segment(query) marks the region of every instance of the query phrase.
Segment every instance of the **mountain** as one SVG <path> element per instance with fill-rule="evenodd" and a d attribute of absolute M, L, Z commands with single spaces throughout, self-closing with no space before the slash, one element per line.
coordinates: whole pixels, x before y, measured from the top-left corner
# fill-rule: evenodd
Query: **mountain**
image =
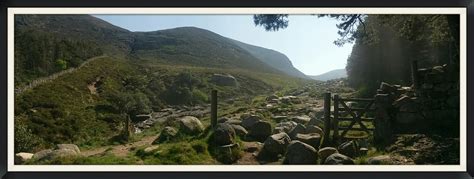
<path fill-rule="evenodd" d="M 304 78 L 310 78 L 294 67 L 291 62 L 286 55 L 283 54 L 277 51 L 260 47 L 244 43 L 234 40 L 233 41 L 242 48 L 246 50 L 266 64 L 287 74 L 288 75 L 295 77 Z"/>
<path fill-rule="evenodd" d="M 325 81 L 334 79 L 347 77 L 347 73 L 345 69 L 336 69 L 319 75 L 311 76 L 310 76 L 311 78 L 316 80 Z"/>
<path fill-rule="evenodd" d="M 16 54 L 33 54 L 17 57 L 21 64 L 26 64 L 30 61 L 38 61 L 32 65 L 18 66 L 16 80 L 17 84 L 27 83 L 33 79 L 51 74 L 64 69 L 56 67 L 61 66 L 65 68 L 76 67 L 84 60 L 102 53 L 106 55 L 120 58 L 125 57 L 132 60 L 143 60 L 173 65 L 186 65 L 230 69 L 236 68 L 255 71 L 286 75 L 302 78 L 308 78 L 296 69 L 285 55 L 275 51 L 247 44 L 233 40 L 207 30 L 193 27 L 184 27 L 148 32 L 132 32 L 116 26 L 98 18 L 88 15 L 17 15 L 15 19 L 16 36 L 22 36 L 24 40 L 15 41 Z M 38 54 L 29 51 L 31 38 L 39 42 L 35 44 L 50 44 L 46 46 L 40 46 L 33 51 L 40 51 L 44 54 Z M 63 48 L 58 48 L 56 44 L 62 41 L 67 41 Z M 87 47 L 78 52 L 70 50 L 77 49 L 78 46 Z M 66 61 L 61 64 L 58 60 Z M 64 63 L 69 64 L 64 67 Z"/>

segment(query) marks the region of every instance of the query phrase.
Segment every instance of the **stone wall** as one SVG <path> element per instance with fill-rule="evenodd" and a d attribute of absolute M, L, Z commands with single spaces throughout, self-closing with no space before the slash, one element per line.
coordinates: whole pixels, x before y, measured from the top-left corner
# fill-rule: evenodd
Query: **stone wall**
<path fill-rule="evenodd" d="M 377 92 L 375 99 L 375 103 L 377 111 L 375 125 L 379 128 L 375 132 L 375 139 L 383 140 L 392 134 L 411 133 L 416 133 L 433 134 L 445 136 L 459 136 L 460 102 L 459 79 L 459 72 L 455 67 L 444 65 L 430 68 L 417 69 L 415 76 L 418 82 L 417 86 L 413 85 L 408 87 L 404 86 L 388 84 L 383 82 Z"/>

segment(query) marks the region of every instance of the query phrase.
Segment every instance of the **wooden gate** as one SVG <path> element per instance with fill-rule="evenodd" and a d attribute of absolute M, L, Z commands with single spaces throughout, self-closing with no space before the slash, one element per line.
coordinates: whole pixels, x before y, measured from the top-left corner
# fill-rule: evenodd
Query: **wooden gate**
<path fill-rule="evenodd" d="M 326 92 L 325 103 L 325 119 L 326 131 L 333 130 L 332 137 L 334 141 L 338 141 L 339 137 L 346 138 L 354 138 L 347 135 L 349 131 L 363 131 L 369 136 L 374 129 L 375 128 L 369 128 L 364 122 L 374 122 L 374 117 L 368 117 L 367 113 L 371 113 L 375 111 L 374 106 L 374 98 L 342 98 L 338 95 L 334 95 L 333 100 L 334 102 L 333 107 L 332 118 L 333 120 L 331 122 L 330 111 L 330 99 L 331 94 Z M 356 107 L 353 105 L 348 105 L 349 102 L 355 102 L 359 104 L 358 106 L 364 106 L 362 107 Z M 351 123 L 347 126 L 341 126 L 341 122 L 348 121 Z M 329 137 L 329 131 L 326 135 L 326 137 Z"/>

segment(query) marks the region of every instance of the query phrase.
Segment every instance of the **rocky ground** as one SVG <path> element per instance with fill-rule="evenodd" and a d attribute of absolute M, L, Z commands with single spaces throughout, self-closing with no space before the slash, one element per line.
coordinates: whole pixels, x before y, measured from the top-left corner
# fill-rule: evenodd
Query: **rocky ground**
<path fill-rule="evenodd" d="M 145 133 L 159 125 L 160 131 L 154 134 L 146 135 L 138 140 L 133 142 L 108 146 L 80 151 L 78 147 L 72 144 L 62 146 L 58 145 L 55 149 L 42 151 L 35 154 L 21 153 L 16 156 L 16 163 L 22 163 L 30 159 L 40 160 L 73 155 L 87 157 L 95 157 L 110 154 L 120 157 L 135 155 L 138 149 L 147 155 L 157 155 L 160 151 L 159 147 L 164 144 L 171 145 L 175 142 L 190 140 L 202 140 L 206 142 L 208 150 L 215 160 L 215 164 L 239 164 L 244 165 L 267 164 L 320 164 L 335 165 L 358 164 L 450 164 L 459 162 L 459 153 L 451 152 L 459 149 L 459 140 L 417 134 L 396 136 L 391 145 L 384 150 L 376 150 L 369 139 L 362 139 L 346 140 L 338 145 L 332 144 L 322 145 L 324 132 L 322 92 L 327 91 L 337 92 L 343 96 L 351 96 L 353 91 L 345 86 L 344 81 L 335 80 L 329 82 L 312 84 L 301 88 L 264 96 L 258 96 L 250 100 L 241 98 L 223 99 L 219 104 L 219 116 L 218 123 L 213 132 L 209 133 L 209 117 L 210 109 L 209 105 L 183 106 L 172 106 L 150 114 L 141 116 L 141 121 L 134 124 L 135 134 Z M 134 164 L 142 164 L 142 160 Z M 197 151 L 202 150 L 192 146 Z"/>

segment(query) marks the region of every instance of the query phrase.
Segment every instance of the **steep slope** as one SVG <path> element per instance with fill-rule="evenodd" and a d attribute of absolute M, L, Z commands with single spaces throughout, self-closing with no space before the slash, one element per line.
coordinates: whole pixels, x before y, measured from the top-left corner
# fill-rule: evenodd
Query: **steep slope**
<path fill-rule="evenodd" d="M 337 70 L 332 70 L 328 72 L 318 75 L 314 76 L 310 76 L 311 78 L 316 80 L 325 81 L 334 79 L 347 77 L 347 73 L 345 69 L 335 69 Z"/>
<path fill-rule="evenodd" d="M 260 47 L 244 43 L 235 40 L 229 39 L 231 40 L 236 44 L 242 48 L 246 50 L 259 59 L 263 62 L 272 67 L 281 71 L 290 76 L 302 78 L 308 79 L 306 78 L 310 78 L 294 67 L 291 62 L 286 55 L 283 54 L 277 51 Z"/>
<path fill-rule="evenodd" d="M 132 55 L 135 58 L 156 60 L 165 63 L 185 65 L 202 66 L 221 68 L 238 68 L 256 71 L 262 71 L 272 73 L 278 73 L 285 74 L 278 70 L 261 61 L 246 50 L 233 43 L 226 38 L 210 31 L 193 27 L 183 27 L 179 28 L 149 32 L 139 32 L 135 33 L 135 41 L 132 47 Z"/>

